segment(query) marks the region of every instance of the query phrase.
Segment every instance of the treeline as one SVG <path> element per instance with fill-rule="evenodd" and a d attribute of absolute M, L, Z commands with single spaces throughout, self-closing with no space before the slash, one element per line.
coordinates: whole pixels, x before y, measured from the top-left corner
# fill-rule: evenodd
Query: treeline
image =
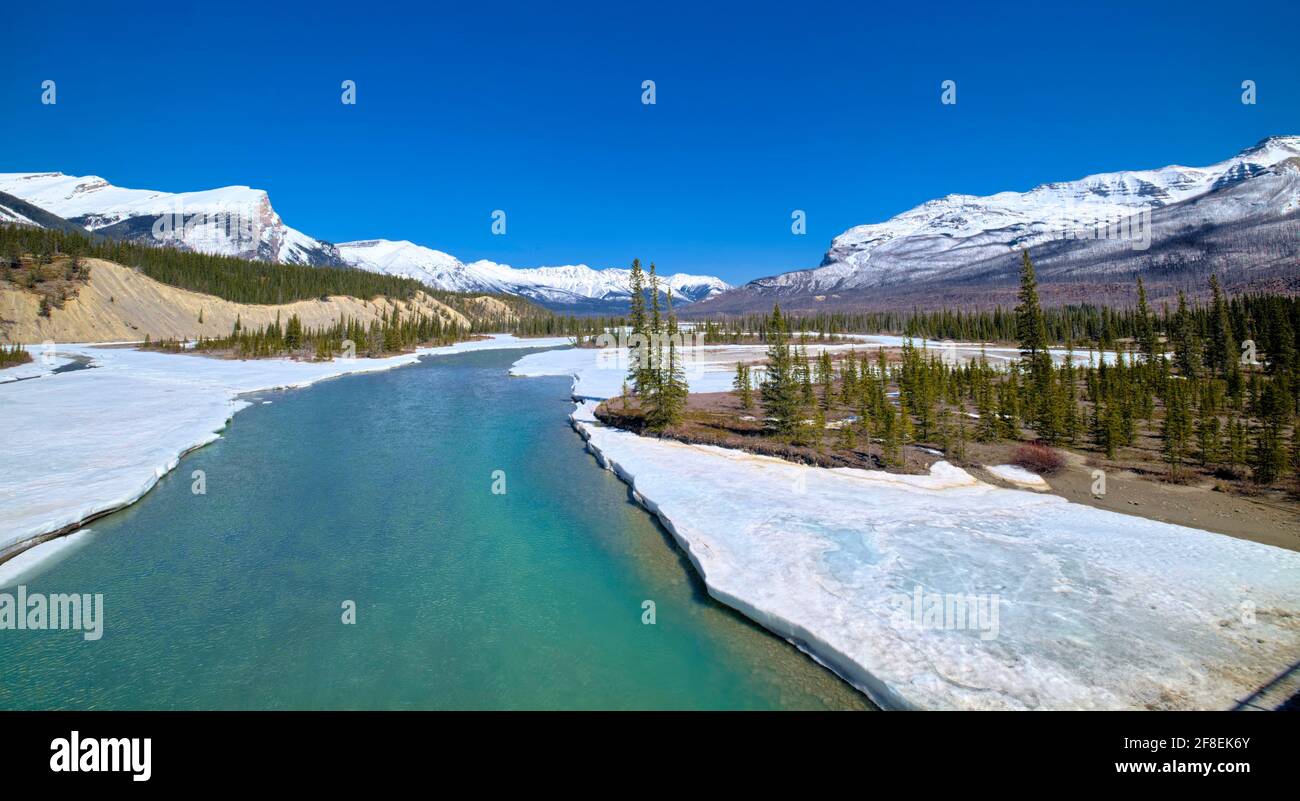
<path fill-rule="evenodd" d="M 551 313 L 517 296 L 457 293 L 430 288 L 416 280 L 344 267 L 314 266 L 263 262 L 95 237 L 69 232 L 14 225 L 0 226 L 0 260 L 7 265 L 18 265 L 23 254 L 30 254 L 37 264 L 48 264 L 63 255 L 75 262 L 90 256 L 128 266 L 161 283 L 239 303 L 273 305 L 337 295 L 369 300 L 381 295 L 395 300 L 410 300 L 421 292 L 475 320 L 492 325 L 497 331 L 551 317 Z M 486 310 L 480 298 L 486 296 L 504 305 L 509 312 L 505 316 Z"/>
<path fill-rule="evenodd" d="M 582 340 L 594 339 L 608 330 L 621 328 L 627 324 L 626 318 L 607 316 L 580 316 L 549 313 L 519 319 L 511 328 L 512 332 L 519 336 L 526 337 L 567 336 Z"/>
<path fill-rule="evenodd" d="M 11 346 L 0 345 L 0 368 L 9 367 L 32 362 L 32 357 L 24 348 L 16 344 Z"/>
<path fill-rule="evenodd" d="M 832 335 L 851 333 L 885 333 L 921 339 L 979 342 L 1011 342 L 1019 339 L 1017 313 L 1000 307 L 989 310 L 957 310 L 897 312 L 836 313 L 784 316 L 786 331 L 801 338 L 825 339 Z M 1089 342 L 1109 351 L 1123 340 L 1134 339 L 1147 328 L 1159 336 L 1168 336 L 1175 324 L 1177 309 L 1164 305 L 1159 310 L 1119 309 L 1086 304 L 1045 309 L 1041 312 L 1044 333 L 1050 344 Z M 1276 342 L 1280 319 L 1290 318 L 1293 330 L 1296 319 L 1300 319 L 1300 298 L 1251 293 L 1230 299 L 1223 311 L 1240 341 L 1253 338 L 1256 343 Z M 770 314 L 753 314 L 699 323 L 708 343 L 740 342 L 748 335 L 764 339 L 774 323 Z M 1216 325 L 1210 303 L 1187 308 L 1194 333 L 1209 340 Z"/>
<path fill-rule="evenodd" d="M 1008 368 L 994 369 L 983 357 L 963 363 L 905 341 L 899 363 L 887 364 L 883 348 L 872 359 L 852 353 L 834 363 L 827 352 L 811 361 L 792 344 L 790 325 L 777 307 L 765 321 L 768 342 L 767 364 L 758 387 L 763 409 L 779 437 L 821 447 L 827 436 L 826 415 L 834 410 L 852 414 L 834 432 L 839 447 L 854 447 L 857 437 L 879 442 L 885 463 L 900 464 L 902 446 L 915 441 L 936 444 L 953 458 L 963 459 L 968 441 L 1037 440 L 1053 445 L 1095 449 L 1113 460 L 1148 437 L 1175 478 L 1193 466 L 1224 478 L 1246 477 L 1263 486 L 1300 473 L 1300 368 L 1294 298 L 1260 296 L 1237 303 L 1227 300 L 1212 276 L 1210 305 L 1193 311 L 1182 297 L 1174 311 L 1157 316 L 1147 308 L 1145 292 L 1139 281 L 1139 302 L 1131 317 L 1133 345 L 1104 360 L 1100 338 L 1085 344 L 1086 353 L 1067 340 L 1067 355 L 1057 364 L 1049 353 L 1046 319 L 1039 305 L 1033 264 L 1024 254 L 1019 304 L 1011 314 L 1022 357 Z M 738 364 L 735 385 L 743 407 L 753 405 L 751 367 Z"/>
<path fill-rule="evenodd" d="M 282 325 L 280 317 L 263 327 L 245 327 L 238 319 L 229 335 L 222 337 L 201 337 L 192 344 L 175 340 L 152 341 L 146 338 L 145 349 L 176 351 L 191 349 L 201 352 L 229 353 L 239 358 L 259 358 L 291 356 L 324 360 L 336 357 L 376 357 L 399 353 L 420 346 L 444 346 L 463 340 L 471 333 L 469 329 L 435 316 L 395 312 L 390 316 L 386 310 L 381 317 L 367 325 L 352 319 L 342 319 L 328 327 L 306 328 L 295 313 Z"/>
<path fill-rule="evenodd" d="M 279 304 L 331 295 L 348 295 L 369 300 L 380 295 L 407 300 L 426 288 L 416 280 L 341 267 L 328 267 L 270 263 L 117 240 L 87 237 L 78 233 L 13 225 L 0 227 L 0 255 L 14 262 L 21 253 L 30 253 L 42 264 L 60 255 L 98 258 L 131 267 L 162 283 L 240 303 L 261 304 Z"/>

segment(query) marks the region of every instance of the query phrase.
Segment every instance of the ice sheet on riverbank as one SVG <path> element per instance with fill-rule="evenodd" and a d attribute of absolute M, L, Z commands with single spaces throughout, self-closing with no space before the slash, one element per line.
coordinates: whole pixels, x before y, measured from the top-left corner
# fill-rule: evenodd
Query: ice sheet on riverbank
<path fill-rule="evenodd" d="M 44 542 L 26 550 L 0 565 L 0 591 L 22 583 L 47 570 L 88 543 L 93 533 L 91 527 L 84 527 L 68 535 Z"/>
<path fill-rule="evenodd" d="M 569 376 L 575 380 L 573 393 L 575 397 L 602 399 L 620 395 L 629 369 L 627 349 L 587 347 L 553 351 L 526 355 L 512 366 L 511 375 L 527 377 L 554 376 Z M 681 348 L 683 369 L 693 393 L 730 391 L 737 362 L 751 363 L 764 361 L 766 345 L 710 345 Z M 850 350 L 865 352 L 866 348 L 861 341 L 828 344 L 810 343 L 806 346 L 811 357 L 825 350 L 835 353 L 844 353 Z"/>
<path fill-rule="evenodd" d="M 696 565 L 711 594 L 813 654 L 887 707 L 983 709 L 1028 708 L 1227 708 L 1287 668 L 1300 652 L 1300 553 L 1073 504 L 1055 496 L 992 487 L 941 461 L 927 477 L 848 469 L 825 470 L 724 449 L 645 438 L 594 423 L 589 402 L 573 415 L 596 457 L 627 480 L 639 500 L 660 516 Z M 515 363 L 515 374 L 550 374 L 573 363 L 557 353 L 532 355 Z"/>
<path fill-rule="evenodd" d="M 511 374 L 518 376 L 568 376 L 574 379 L 574 397 L 602 399 L 620 395 L 629 366 L 627 349 L 586 347 L 528 355 L 511 367 Z M 682 347 L 681 352 L 684 370 L 692 391 L 697 393 L 727 391 L 731 389 L 736 362 L 761 363 L 766 359 L 766 345 L 717 345 Z M 916 338 L 914 346 L 938 352 L 940 357 L 959 363 L 984 357 L 992 367 L 1004 366 L 1018 357 L 1018 350 L 1008 347 L 985 347 L 977 343 L 927 342 Z M 837 342 L 808 341 L 806 348 L 811 357 L 825 350 L 837 355 L 853 351 L 861 355 L 874 354 L 876 349 L 901 347 L 907 338 L 890 335 L 862 335 L 852 334 Z M 1085 364 L 1091 355 L 1086 352 L 1075 352 L 1075 364 Z M 1055 359 L 1062 362 L 1067 354 L 1065 350 L 1052 350 Z M 1106 353 L 1106 361 L 1114 361 L 1114 354 Z"/>
<path fill-rule="evenodd" d="M 69 364 L 74 360 L 70 358 L 45 354 L 36 348 L 29 347 L 28 351 L 32 353 L 33 358 L 31 362 L 0 369 L 0 384 L 40 377 L 51 374 L 56 370 Z"/>
<path fill-rule="evenodd" d="M 340 375 L 389 369 L 416 362 L 419 355 L 434 356 L 488 348 L 543 347 L 566 344 L 566 339 L 520 340 L 510 337 L 498 337 L 388 358 L 301 362 L 282 359 L 241 361 L 93 346 L 59 345 L 59 351 L 91 357 L 95 367 L 0 385 L 0 545 L 1 549 L 136 501 L 187 452 L 215 439 L 232 415 L 249 404 L 240 394 L 261 390 L 303 386 Z"/>

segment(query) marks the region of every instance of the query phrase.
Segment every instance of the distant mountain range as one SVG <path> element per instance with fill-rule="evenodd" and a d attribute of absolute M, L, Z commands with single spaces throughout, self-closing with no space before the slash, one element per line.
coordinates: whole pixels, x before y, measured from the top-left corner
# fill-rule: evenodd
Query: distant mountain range
<path fill-rule="evenodd" d="M 1197 296 L 1213 271 L 1229 290 L 1300 292 L 1300 136 L 1276 136 L 1209 167 L 1170 166 L 1148 170 L 1114 172 L 983 197 L 955 194 L 932 200 L 885 221 L 853 227 L 833 239 L 820 266 L 757 279 L 734 289 L 716 277 L 679 274 L 663 276 L 687 317 L 769 310 L 775 301 L 800 312 L 1013 305 L 1020 251 L 1028 247 L 1037 267 L 1043 300 L 1050 304 L 1081 302 L 1124 303 L 1132 300 L 1134 277 L 1142 275 L 1154 299 L 1168 298 L 1182 288 Z M 264 191 L 238 186 L 196 192 L 174 193 L 119 188 L 95 176 L 78 177 L 55 173 L 0 173 L 0 220 L 52 227 L 79 227 L 109 237 L 156 241 L 161 232 L 181 248 L 286 263 L 341 265 L 414 278 L 432 287 L 453 291 L 504 293 L 525 297 L 551 309 L 574 313 L 623 312 L 628 301 L 628 270 L 577 265 L 520 269 L 486 260 L 465 263 L 447 253 L 405 241 L 374 239 L 334 245 L 285 225 Z"/>
<path fill-rule="evenodd" d="M 1078 180 L 1045 184 L 1024 192 L 1003 192 L 985 197 L 955 194 L 929 201 L 883 222 L 853 227 L 834 238 L 819 267 L 757 279 L 690 308 L 689 315 L 769 310 L 775 301 L 800 312 L 860 308 L 929 308 L 1012 302 L 1021 249 L 1029 248 L 1048 302 L 1111 301 L 1131 295 L 1135 275 L 1141 274 L 1158 298 L 1185 287 L 1200 294 L 1211 271 L 1233 289 L 1266 288 L 1292 292 L 1300 290 L 1300 136 L 1270 137 L 1226 160 L 1204 168 L 1176 166 L 1093 175 Z"/>
<path fill-rule="evenodd" d="M 574 265 L 520 269 L 486 260 L 464 263 L 449 254 L 404 241 L 367 240 L 339 244 L 338 249 L 346 263 L 362 269 L 414 278 L 426 284 L 456 291 L 504 293 L 526 297 L 548 308 L 580 312 L 624 313 L 628 307 L 630 270 L 615 268 L 596 270 L 584 265 Z M 715 277 L 677 273 L 660 278 L 672 291 L 674 302 L 689 303 L 707 298 L 729 289 L 729 285 Z"/>
<path fill-rule="evenodd" d="M 267 192 L 240 185 L 196 192 L 176 193 L 120 188 L 96 176 L 77 177 L 56 173 L 0 173 L 0 221 L 87 231 L 106 237 L 155 243 L 165 241 L 185 249 L 281 263 L 345 266 L 414 278 L 434 288 L 463 292 L 503 293 L 525 297 L 554 310 L 575 313 L 621 313 L 627 310 L 629 270 L 614 268 L 598 270 L 582 265 L 519 269 L 485 260 L 465 263 L 446 253 L 409 242 L 374 239 L 334 245 L 286 225 L 272 207 Z M 662 277 L 678 303 L 687 304 L 724 292 L 731 287 L 716 277 L 675 274 Z"/>

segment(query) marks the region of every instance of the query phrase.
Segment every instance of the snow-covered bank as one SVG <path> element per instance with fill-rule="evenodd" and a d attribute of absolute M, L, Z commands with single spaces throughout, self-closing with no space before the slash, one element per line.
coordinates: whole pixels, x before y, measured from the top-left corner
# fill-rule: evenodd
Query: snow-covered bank
<path fill-rule="evenodd" d="M 40 377 L 51 373 L 59 367 L 71 362 L 67 359 L 59 359 L 53 360 L 47 363 L 37 359 L 31 362 L 0 369 L 0 384 Z"/>
<path fill-rule="evenodd" d="M 51 374 L 58 369 L 72 363 L 73 359 L 65 355 L 60 355 L 55 352 L 48 352 L 44 346 L 29 346 L 25 348 L 32 357 L 32 361 L 22 364 L 0 369 L 0 384 L 40 377 Z"/>
<path fill-rule="evenodd" d="M 589 401 L 573 415 L 595 457 L 630 484 L 635 497 L 662 520 L 695 565 L 712 595 L 808 651 L 887 708 L 1028 709 L 1063 708 L 1228 708 L 1289 666 L 1300 651 L 1300 553 L 1069 503 L 1056 496 L 993 487 L 942 461 L 925 477 L 850 469 L 821 469 L 719 448 L 642 437 L 595 423 Z M 525 356 L 511 370 L 516 374 L 572 374 L 578 387 L 608 384 L 569 351 Z"/>
<path fill-rule="evenodd" d="M 511 375 L 526 377 L 555 376 L 569 376 L 575 380 L 573 395 L 578 398 L 603 399 L 620 395 L 628 370 L 627 349 L 605 348 L 575 348 L 541 354 L 529 354 L 511 366 Z M 709 345 L 682 348 L 683 368 L 692 392 L 715 392 L 731 390 L 736 362 L 759 362 L 765 358 L 766 345 Z M 865 341 L 832 343 L 808 343 L 808 353 L 814 357 L 824 350 L 834 353 L 844 353 L 853 350 L 864 353 Z"/>
<path fill-rule="evenodd" d="M 321 380 L 353 373 L 379 371 L 414 363 L 418 358 L 492 348 L 545 347 L 567 344 L 564 338 L 520 340 L 507 335 L 421 351 L 411 354 L 379 359 L 339 359 L 329 362 L 299 362 L 283 359 L 241 361 L 83 345 L 58 345 L 59 352 L 91 357 L 95 368 L 42 376 L 39 380 L 14 381 L 0 386 L 0 552 L 49 532 L 58 531 L 141 498 L 188 451 L 215 440 L 233 414 L 250 404 L 238 397 L 247 392 L 306 386 Z"/>
<path fill-rule="evenodd" d="M 512 367 L 510 374 L 520 376 L 571 376 L 575 381 L 574 398 L 603 399 L 619 395 L 628 371 L 627 350 L 614 348 L 575 348 L 569 350 L 525 356 Z M 766 345 L 694 345 L 681 349 L 686 376 L 693 392 L 714 392 L 731 390 L 736 362 L 757 363 L 766 360 Z M 979 343 L 926 341 L 918 338 L 913 340 L 914 347 L 940 353 L 940 357 L 959 363 L 976 360 L 983 356 L 993 368 L 1003 366 L 1020 357 L 1014 347 L 986 347 Z M 908 339 L 890 335 L 846 334 L 837 342 L 809 342 L 806 347 L 810 356 L 817 356 L 824 350 L 836 355 L 854 351 L 860 355 L 873 354 L 878 348 L 900 348 Z M 1075 351 L 1074 363 L 1079 366 L 1088 362 L 1090 353 Z M 1091 357 L 1095 363 L 1099 357 L 1113 364 L 1116 354 L 1109 352 L 1098 354 L 1094 352 Z M 1050 351 L 1057 362 L 1063 362 L 1068 351 L 1055 349 Z"/>

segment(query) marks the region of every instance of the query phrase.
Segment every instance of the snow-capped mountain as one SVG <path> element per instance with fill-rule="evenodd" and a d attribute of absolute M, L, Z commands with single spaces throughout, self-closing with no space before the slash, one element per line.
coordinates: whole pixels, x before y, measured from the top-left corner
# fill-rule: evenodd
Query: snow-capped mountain
<path fill-rule="evenodd" d="M 6 204 L 0 198 L 0 223 L 11 223 L 21 225 L 37 226 L 40 225 L 24 214 L 17 208 L 17 204 Z"/>
<path fill-rule="evenodd" d="M 1030 247 L 1041 278 L 1056 279 L 1138 272 L 1155 267 L 1166 270 L 1194 262 L 1204 269 L 1221 249 L 1210 241 L 1227 236 L 1238 259 L 1222 268 L 1273 268 L 1289 259 L 1294 271 L 1300 249 L 1273 240 L 1294 236 L 1300 204 L 1300 136 L 1270 137 L 1230 158 L 1207 167 L 1169 166 L 1157 169 L 1099 174 L 1072 181 L 1044 184 L 1025 192 L 1003 192 L 985 197 L 955 194 L 931 200 L 881 223 L 856 226 L 834 238 L 819 267 L 758 279 L 700 308 L 735 309 L 771 304 L 771 296 L 850 300 L 926 292 L 920 287 L 1014 276 L 1019 250 Z M 1243 261 L 1242 247 L 1259 251 Z M 765 296 L 763 304 L 746 301 Z"/>
<path fill-rule="evenodd" d="M 87 229 L 111 237 L 169 244 L 198 251 L 285 263 L 341 264 L 338 253 L 330 243 L 318 240 L 284 224 L 272 207 L 265 191 L 243 186 L 233 186 L 203 191 L 177 193 L 116 187 L 98 176 L 71 176 L 57 172 L 41 173 L 0 173 L 0 190 Z"/>
<path fill-rule="evenodd" d="M 629 296 L 630 270 L 615 268 L 596 270 L 584 265 L 520 268 L 485 260 L 464 263 L 449 254 L 406 241 L 365 240 L 339 244 L 337 249 L 346 263 L 358 268 L 415 278 L 432 287 L 451 291 L 504 293 L 524 296 L 552 309 L 575 311 L 625 311 Z M 717 277 L 679 273 L 661 277 L 672 290 L 674 300 L 687 303 L 711 297 L 731 288 Z"/>
<path fill-rule="evenodd" d="M 404 241 L 373 239 L 334 245 L 287 226 L 271 206 L 267 192 L 243 186 L 179 193 L 120 188 L 97 176 L 73 176 L 52 172 L 44 173 L 0 173 L 0 222 L 85 229 L 107 237 L 176 246 L 191 250 L 274 262 L 347 266 L 414 278 L 432 287 L 452 291 L 522 295 L 552 309 L 579 312 L 618 312 L 627 308 L 629 269 L 595 270 L 583 265 L 519 269 L 485 260 L 465 264 L 450 254 Z M 714 296 L 731 287 L 716 277 L 675 274 L 662 279 L 672 288 L 674 299 L 684 304 Z"/>

